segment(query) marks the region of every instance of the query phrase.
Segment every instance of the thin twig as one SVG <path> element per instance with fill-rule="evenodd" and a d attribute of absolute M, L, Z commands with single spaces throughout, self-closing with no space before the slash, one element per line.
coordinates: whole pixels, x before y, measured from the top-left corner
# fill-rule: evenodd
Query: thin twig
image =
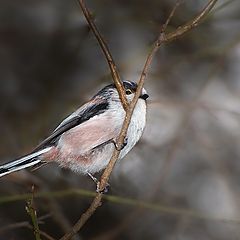
<path fill-rule="evenodd" d="M 178 38 L 184 34 L 188 32 L 199 25 L 202 21 L 208 14 L 212 9 L 217 2 L 219 0 L 210 0 L 208 3 L 200 13 L 195 17 L 191 20 L 184 24 L 178 27 L 175 31 L 165 34 L 164 38 L 160 41 L 165 42 L 169 42 L 174 40 Z"/>
<path fill-rule="evenodd" d="M 20 222 L 7 225 L 0 228 L 0 233 L 7 231 L 13 230 L 19 228 L 26 227 L 30 228 L 28 227 L 32 228 L 32 227 L 29 222 L 25 221 L 24 222 Z"/>
<path fill-rule="evenodd" d="M 49 210 L 54 221 L 58 224 L 59 228 L 60 229 L 61 229 L 63 233 L 68 232 L 72 227 L 72 225 L 68 219 L 63 212 L 61 207 L 54 197 L 53 197 L 50 195 L 46 197 L 48 208 L 49 206 Z M 45 192 L 49 192 L 50 191 L 49 186 L 46 184 L 47 183 L 37 176 L 30 173 L 27 173 L 27 175 L 25 180 L 32 182 L 33 184 L 38 186 L 38 188 Z M 77 235 L 75 235 L 72 240 L 80 240 L 80 237 Z M 39 224 L 42 217 L 37 219 Z M 35 191 L 34 197 L 36 197 L 36 193 L 37 194 Z M 25 199 L 28 199 L 32 196 L 30 196 Z M 0 205 L 1 203 L 1 197 L 0 199 Z M 21 181 L 23 180 L 21 179 L 20 179 Z"/>
<path fill-rule="evenodd" d="M 162 44 L 163 43 L 168 42 L 177 38 L 181 36 L 195 27 L 199 25 L 200 21 L 206 16 L 218 0 L 211 0 L 203 10 L 192 20 L 182 26 L 178 27 L 176 31 L 166 34 L 162 30 L 148 55 L 141 74 L 136 93 L 126 113 L 125 119 L 122 127 L 121 131 L 117 140 L 117 145 L 121 146 L 125 138 L 127 131 L 134 109 L 142 90 L 145 79 L 152 62 L 154 56 L 157 51 Z M 115 164 L 118 159 L 120 152 L 116 149 L 115 149 L 112 156 L 110 161 L 102 175 L 100 182 L 100 192 L 97 193 L 90 206 L 81 216 L 70 232 L 63 236 L 60 240 L 65 240 L 69 239 L 80 230 L 101 204 L 103 196 L 102 190 L 104 189 L 109 179 L 111 173 Z M 95 33 L 99 34 L 98 30 L 95 27 L 88 10 L 85 5 L 83 0 L 78 0 L 81 6 L 85 16 L 90 26 L 101 45 L 104 42 L 101 38 L 99 41 L 99 36 Z M 166 28 L 176 9 L 179 4 L 178 0 L 170 14 L 163 28 L 166 29 Z M 105 53 L 106 58 L 108 59 L 106 55 Z"/>
<path fill-rule="evenodd" d="M 39 232 L 41 236 L 42 236 L 49 240 L 57 240 L 51 236 L 47 233 L 41 230 Z"/>
<path fill-rule="evenodd" d="M 117 89 L 122 103 L 125 110 L 126 112 L 127 110 L 129 105 L 125 95 L 125 93 L 122 81 L 121 80 L 120 75 L 117 69 L 117 67 L 114 61 L 110 51 L 106 43 L 93 20 L 92 16 L 90 12 L 86 6 L 84 1 L 82 0 L 78 0 L 78 2 L 86 19 L 88 23 L 90 28 L 94 34 L 105 56 L 108 63 L 109 67 L 111 71 L 112 77 Z"/>
<path fill-rule="evenodd" d="M 1 227 L 0 229 L 0 233 L 8 231 L 18 229 L 16 228 L 21 228 L 25 227 L 29 229 L 33 230 L 33 228 L 30 224 L 29 222 L 25 221 L 23 222 L 21 222 L 10 224 L 6 226 Z M 39 232 L 42 237 L 43 235 L 46 239 L 51 240 L 56 240 L 48 234 L 40 230 Z"/>
<path fill-rule="evenodd" d="M 32 194 L 31 198 L 27 201 L 26 210 L 29 215 L 31 218 L 33 226 L 33 229 L 35 237 L 36 240 L 41 240 L 40 234 L 40 230 L 38 224 L 37 216 L 36 211 L 33 205 L 33 196 L 34 186 L 32 189 Z"/>
<path fill-rule="evenodd" d="M 177 9 L 182 2 L 181 0 L 177 0 L 173 8 L 172 9 L 172 10 L 169 15 L 166 21 L 161 27 L 160 35 L 162 33 L 165 33 L 166 29 L 175 13 Z"/>

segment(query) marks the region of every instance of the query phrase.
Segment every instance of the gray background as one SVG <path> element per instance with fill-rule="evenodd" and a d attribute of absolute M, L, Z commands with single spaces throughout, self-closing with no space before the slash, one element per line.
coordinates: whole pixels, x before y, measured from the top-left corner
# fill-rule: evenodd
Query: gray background
<path fill-rule="evenodd" d="M 141 239 L 182 240 L 201 239 L 222 240 L 239 239 L 239 224 L 230 220 L 240 220 L 240 205 L 239 201 L 240 187 L 240 62 L 240 2 L 236 1 L 219 1 L 218 6 L 226 2 L 230 3 L 217 9 L 202 25 L 175 42 L 163 46 L 157 54 L 146 81 L 145 87 L 150 94 L 147 126 L 143 137 L 131 153 L 115 168 L 111 178 L 111 194 L 153 203 L 171 208 L 191 209 L 199 214 L 190 217 L 185 209 L 181 215 L 114 203 L 105 200 L 103 205 L 85 226 L 76 239 Z M 0 162 L 3 163 L 29 152 L 43 139 L 47 136 L 64 117 L 86 101 L 102 87 L 112 81 L 110 76 L 108 67 L 99 46 L 88 27 L 76 1 L 50 0 L 35 1 L 0 0 L 0 7 L 0 154 Z M 157 36 L 160 26 L 165 20 L 175 1 L 160 0 L 122 1 L 97 0 L 87 2 L 104 37 L 108 43 L 123 78 L 137 81 L 151 44 Z M 90 179 L 59 168 L 52 163 L 36 171 L 22 171 L 0 180 L 0 197 L 31 192 L 31 185 L 35 184 L 36 192 L 65 190 L 73 188 L 81 188 L 94 191 L 95 187 Z M 92 199 L 75 195 L 52 199 L 36 199 L 34 203 L 40 217 L 50 214 L 39 228 L 57 239 L 75 222 L 90 203 Z M 30 220 L 25 210 L 25 201 L 0 204 L 0 239 L 33 239 L 33 231 L 24 227 L 1 232 L 1 227 Z M 190 19 L 202 8 L 207 1 L 187 0 L 178 10 L 170 25 L 170 30 Z M 212 220 L 212 218 L 228 219 L 228 221 Z M 199 218 L 200 214 L 207 219 Z"/>

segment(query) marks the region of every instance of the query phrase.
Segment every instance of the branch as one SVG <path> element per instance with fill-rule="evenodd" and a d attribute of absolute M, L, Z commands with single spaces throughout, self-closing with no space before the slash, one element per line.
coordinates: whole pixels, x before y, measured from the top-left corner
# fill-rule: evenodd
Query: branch
<path fill-rule="evenodd" d="M 36 240 L 41 240 L 40 234 L 40 230 L 38 224 L 37 216 L 36 211 L 33 205 L 33 194 L 34 188 L 32 188 L 32 194 L 31 198 L 27 201 L 26 210 L 29 215 L 31 218 L 33 225 L 33 229 L 35 237 Z"/>
<path fill-rule="evenodd" d="M 124 89 L 123 84 L 122 82 L 115 63 L 108 47 L 106 43 L 93 20 L 92 16 L 85 4 L 84 1 L 85 0 L 78 0 L 78 2 L 87 21 L 90 28 L 94 34 L 105 56 L 108 63 L 109 67 L 111 71 L 112 77 L 117 89 L 122 103 L 125 110 L 126 112 L 127 110 L 129 105 L 126 98 Z"/>
<path fill-rule="evenodd" d="M 120 146 L 123 144 L 127 131 L 134 109 L 142 90 L 145 79 L 151 65 L 154 56 L 157 51 L 162 44 L 163 43 L 171 41 L 181 36 L 195 27 L 199 25 L 203 18 L 208 14 L 218 0 L 210 0 L 204 9 L 192 20 L 182 26 L 178 27 L 176 31 L 166 34 L 165 35 L 165 30 L 181 1 L 177 0 L 177 1 L 166 22 L 163 26 L 158 37 L 148 55 L 145 63 L 138 83 L 138 87 L 136 91 L 135 95 L 126 112 L 125 119 L 121 131 L 117 140 L 117 145 Z M 100 181 L 99 188 L 101 192 L 97 193 L 90 206 L 81 216 L 70 232 L 63 236 L 60 240 L 68 240 L 78 232 L 84 225 L 102 203 L 101 203 L 103 196 L 102 190 L 104 189 L 108 181 L 114 166 L 118 159 L 120 152 L 116 149 L 115 149 L 112 156 L 110 161 L 103 173 Z M 83 0 L 78 0 L 91 29 L 92 29 L 106 57 L 113 76 L 114 81 L 118 82 L 120 80 L 112 73 L 116 73 L 112 70 L 116 70 L 115 64 L 109 59 L 110 53 L 107 47 L 95 25 L 88 10 L 85 5 Z M 118 90 L 120 95 L 122 92 L 122 85 Z"/>
<path fill-rule="evenodd" d="M 174 31 L 167 34 L 163 37 L 162 42 L 169 42 L 174 40 L 178 38 L 191 30 L 199 25 L 202 21 L 208 14 L 212 9 L 217 2 L 219 0 L 210 0 L 208 3 L 198 15 L 194 18 L 188 22 L 179 27 Z"/>
<path fill-rule="evenodd" d="M 13 231 L 17 229 L 17 228 L 21 228 L 25 227 L 29 229 L 33 230 L 33 228 L 30 224 L 30 223 L 25 221 L 23 222 L 22 222 L 10 224 L 6 226 L 1 227 L 0 229 L 0 233 L 7 231 Z M 39 232 L 41 236 L 42 236 L 49 240 L 56 240 L 48 234 L 40 230 Z"/>
<path fill-rule="evenodd" d="M 25 227 L 32 229 L 32 227 L 29 222 L 25 221 L 23 222 L 22 222 L 10 224 L 9 225 L 0 227 L 0 234 L 2 234 L 2 232 L 16 230 L 14 229 Z"/>

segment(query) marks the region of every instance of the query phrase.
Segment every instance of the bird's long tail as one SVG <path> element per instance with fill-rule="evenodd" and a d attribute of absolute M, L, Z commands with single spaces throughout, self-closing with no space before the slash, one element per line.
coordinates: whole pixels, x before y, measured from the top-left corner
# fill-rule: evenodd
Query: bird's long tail
<path fill-rule="evenodd" d="M 36 152 L 34 152 L 28 155 L 21 158 L 8 163 L 0 166 L 0 177 L 1 177 L 10 173 L 26 168 L 33 166 L 41 162 L 41 160 L 40 156 L 45 153 L 49 151 L 52 147 L 48 147 L 46 148 L 45 148 Z"/>

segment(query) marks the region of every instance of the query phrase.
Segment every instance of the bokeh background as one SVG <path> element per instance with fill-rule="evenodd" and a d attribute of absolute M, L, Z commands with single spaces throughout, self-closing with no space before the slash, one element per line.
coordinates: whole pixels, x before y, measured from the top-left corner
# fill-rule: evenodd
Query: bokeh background
<path fill-rule="evenodd" d="M 236 0 L 222 0 L 202 25 L 176 41 L 163 46 L 157 54 L 144 86 L 150 94 L 148 105 L 147 126 L 143 137 L 131 153 L 115 168 L 110 180 L 111 188 L 109 195 L 117 195 L 118 203 L 105 200 L 103 205 L 74 239 L 114 239 L 211 240 L 223 240 L 240 239 L 240 69 L 240 2 Z M 64 117 L 86 101 L 103 86 L 112 81 L 106 62 L 96 40 L 88 27 L 76 1 L 51 0 L 10 0 L 0 0 L 0 162 L 3 163 L 27 153 L 49 134 Z M 23 240 L 34 239 L 33 231 L 29 228 L 31 221 L 25 209 L 25 200 L 14 201 L 6 200 L 6 196 L 17 196 L 31 192 L 31 188 L 34 183 L 36 193 L 45 191 L 50 192 L 46 198 L 35 198 L 35 207 L 40 218 L 40 229 L 55 239 L 61 237 L 78 218 L 89 205 L 91 198 L 75 194 L 53 198 L 51 193 L 72 189 L 83 189 L 95 192 L 95 186 L 89 178 L 59 168 L 52 163 L 36 171 L 25 170 L 1 179 L 0 184 L 0 240 Z M 92 0 L 87 2 L 103 35 L 109 46 L 123 78 L 137 81 L 147 54 L 152 44 L 175 1 L 166 0 L 134 0 L 128 1 Z M 169 31 L 190 19 L 206 4 L 207 0 L 187 0 L 180 7 L 171 22 Z M 156 204 L 159 208 L 141 207 L 137 204 L 122 204 L 123 200 L 128 198 Z"/>

